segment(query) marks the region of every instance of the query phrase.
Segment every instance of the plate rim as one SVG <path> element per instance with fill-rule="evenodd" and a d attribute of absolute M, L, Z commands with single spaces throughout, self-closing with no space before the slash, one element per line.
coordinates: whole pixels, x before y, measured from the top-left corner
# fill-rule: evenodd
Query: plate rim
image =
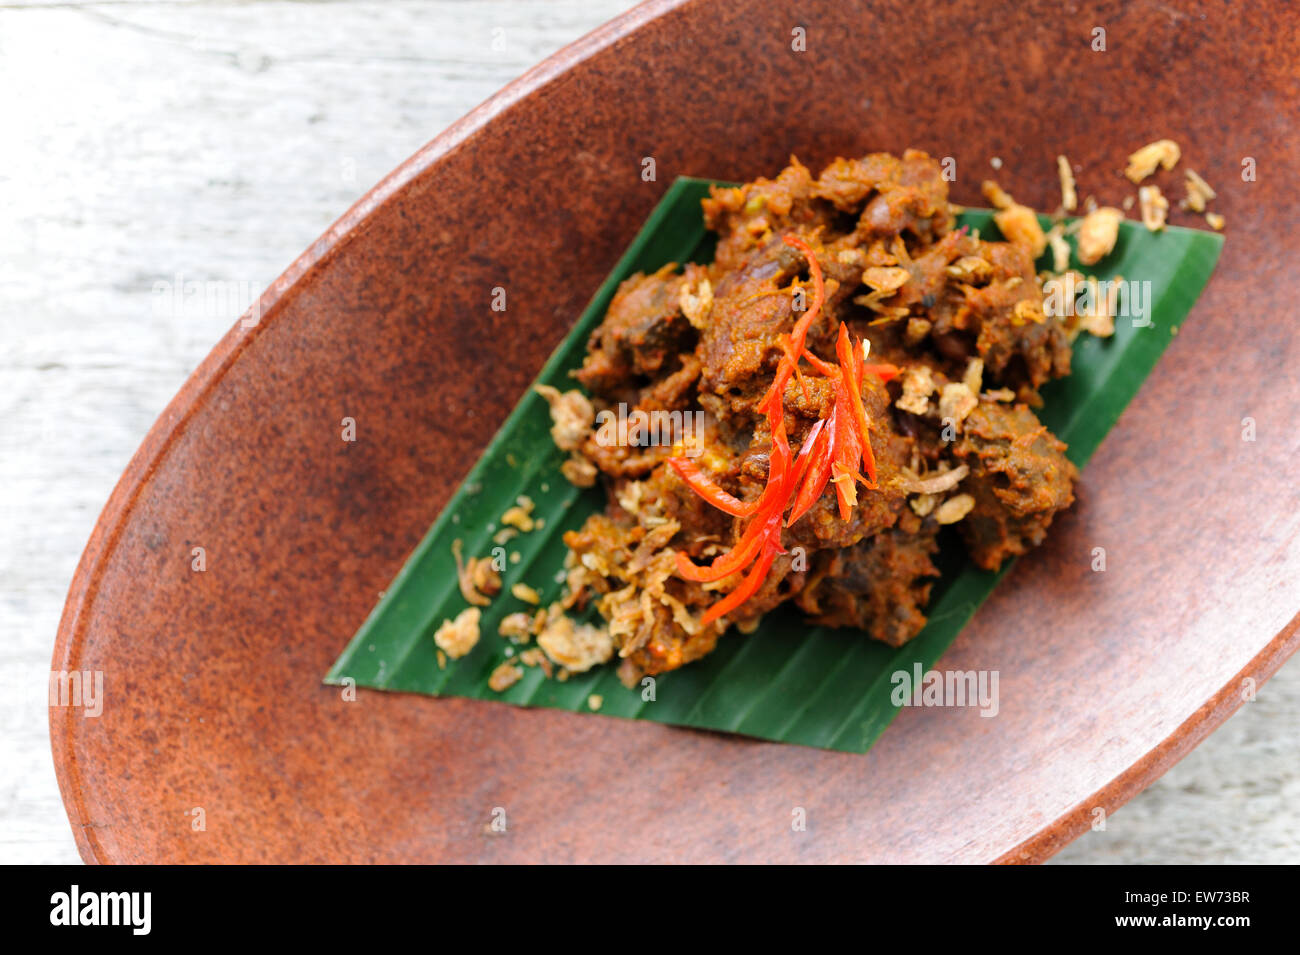
<path fill-rule="evenodd" d="M 133 513 L 147 481 L 200 406 L 210 399 L 225 375 L 259 333 L 304 286 L 304 282 L 373 226 L 376 212 L 431 167 L 467 143 L 498 116 L 558 80 L 580 63 L 606 50 L 663 15 L 693 4 L 698 0 L 644 0 L 640 4 L 567 45 L 521 75 L 430 140 L 360 197 L 288 266 L 233 325 L 194 370 L 152 424 L 112 490 L 93 527 L 70 582 L 57 629 L 51 663 L 52 671 L 75 670 L 104 570 Z M 1104 804 L 1112 813 L 1160 777 L 1235 713 L 1244 701 L 1238 687 L 1249 676 L 1261 687 L 1300 646 L 1300 616 L 1298 612 L 1246 665 L 1168 735 L 1085 800 L 1041 826 L 1033 835 L 990 860 L 995 863 L 1041 863 L 1088 830 L 1093 807 Z M 72 707 L 49 707 L 50 743 L 57 783 L 79 853 L 85 862 L 99 864 L 115 862 L 95 833 L 72 740 L 75 735 Z M 242 323 L 254 314 L 258 319 L 246 329 Z"/>

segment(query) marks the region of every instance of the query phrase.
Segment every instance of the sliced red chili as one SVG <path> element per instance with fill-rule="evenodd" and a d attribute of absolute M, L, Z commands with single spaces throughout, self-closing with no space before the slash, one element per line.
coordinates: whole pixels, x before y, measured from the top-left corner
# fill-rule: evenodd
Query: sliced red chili
<path fill-rule="evenodd" d="M 897 366 L 887 363 L 870 363 L 860 365 L 864 373 L 868 374 L 872 374 L 879 378 L 883 383 L 887 383 L 898 376 L 901 372 Z"/>
<path fill-rule="evenodd" d="M 803 239 L 793 235 L 784 235 L 783 243 L 802 252 L 806 258 L 813 283 L 813 301 L 795 324 L 789 340 L 791 347 L 779 363 L 772 385 L 757 406 L 757 411 L 766 412 L 776 403 L 780 403 L 786 384 L 796 372 L 799 358 L 803 354 L 807 332 L 823 307 L 825 296 L 824 278 L 820 266 L 810 245 Z"/>
<path fill-rule="evenodd" d="M 797 457 L 788 483 L 787 498 L 792 494 L 805 474 L 812 456 L 812 449 L 818 437 L 826 424 L 826 419 L 819 419 L 809 431 Z"/>
<path fill-rule="evenodd" d="M 870 444 L 870 429 L 861 395 L 863 376 L 870 371 L 886 383 L 900 371 L 890 364 L 866 364 L 842 322 L 836 344 L 837 364 L 825 361 L 805 349 L 807 334 L 826 302 L 823 273 L 810 245 L 798 236 L 783 236 L 784 243 L 804 253 L 813 284 L 813 301 L 788 334 L 777 337 L 782 352 L 774 378 L 757 409 L 767 417 L 772 442 L 766 485 L 757 499 L 744 503 L 720 488 L 690 459 L 672 458 L 669 462 L 696 493 L 724 512 L 751 519 L 735 546 L 706 566 L 696 565 L 682 552 L 676 554 L 678 576 L 701 583 L 716 581 L 750 567 L 738 586 L 701 615 L 701 624 L 709 624 L 738 608 L 760 589 L 777 555 L 784 553 L 780 540 L 782 517 L 790 510 L 783 524 L 790 527 L 823 495 L 828 481 L 834 480 L 841 519 L 848 520 L 857 501 L 856 482 L 866 483 L 858 469 L 860 459 L 873 483 L 877 474 Z M 807 433 L 797 456 L 792 458 L 784 423 L 783 395 L 791 377 L 796 377 L 806 399 L 809 395 L 799 364 L 803 360 L 832 383 L 834 401 L 829 417 L 817 421 Z"/>
<path fill-rule="evenodd" d="M 755 594 L 763 583 L 779 550 L 779 544 L 775 545 L 769 540 L 756 563 L 735 590 L 709 607 L 701 617 L 701 625 L 706 625 L 734 610 Z"/>
<path fill-rule="evenodd" d="M 752 502 L 754 518 L 731 550 L 715 559 L 711 564 L 704 566 L 694 564 L 685 554 L 678 552 L 676 558 L 678 577 L 697 582 L 710 582 L 719 580 L 745 567 L 754 559 L 769 533 L 774 518 L 779 532 L 779 523 L 788 499 L 789 474 L 792 464 L 781 411 L 769 417 L 774 425 L 772 451 L 769 458 L 769 473 L 763 492 Z"/>
<path fill-rule="evenodd" d="M 833 410 L 825 426 L 815 441 L 811 452 L 806 474 L 793 504 L 785 526 L 790 526 L 808 511 L 821 495 L 829 478 L 832 460 L 832 436 L 836 427 L 836 414 Z"/>
<path fill-rule="evenodd" d="M 737 572 L 750 564 L 759 551 L 765 539 L 764 533 L 765 521 L 755 518 L 742 537 L 731 550 L 715 559 L 711 564 L 703 566 L 694 564 L 687 555 L 679 551 L 676 554 L 677 574 L 684 579 L 700 583 L 717 581 Z"/>
<path fill-rule="evenodd" d="M 682 479 L 686 483 L 703 499 L 724 512 L 739 517 L 750 516 L 758 510 L 759 498 L 749 502 L 743 502 L 718 486 L 706 475 L 696 462 L 684 457 L 670 457 L 668 462 Z"/>
<path fill-rule="evenodd" d="M 857 452 L 860 456 L 869 481 L 874 484 L 876 480 L 876 467 L 870 441 L 870 425 L 861 399 L 862 371 L 863 366 L 859 350 L 854 347 L 845 325 L 841 323 L 836 349 L 843 376 L 853 384 L 844 389 L 843 396 L 837 390 L 837 401 L 846 400 L 857 435 Z M 853 474 L 857 473 L 856 455 L 851 464 Z M 841 516 L 845 513 L 844 498 L 841 497 Z M 845 459 L 846 467 L 851 465 Z M 855 501 L 856 496 L 850 495 Z"/>
<path fill-rule="evenodd" d="M 835 377 L 839 373 L 837 367 L 833 364 L 824 361 L 811 352 L 805 352 L 804 357 L 817 372 L 825 377 Z"/>
<path fill-rule="evenodd" d="M 862 453 L 860 440 L 851 397 L 851 375 L 844 375 L 835 384 L 836 403 L 834 415 L 836 420 L 834 438 L 834 453 L 831 466 L 831 480 L 835 487 L 841 520 L 848 520 L 857 501 L 855 483 L 859 479 L 858 460 Z"/>

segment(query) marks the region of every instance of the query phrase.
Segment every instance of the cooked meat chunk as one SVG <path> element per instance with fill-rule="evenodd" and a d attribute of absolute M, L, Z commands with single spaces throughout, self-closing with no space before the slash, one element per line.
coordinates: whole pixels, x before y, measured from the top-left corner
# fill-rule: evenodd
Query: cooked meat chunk
<path fill-rule="evenodd" d="M 693 350 L 695 332 L 680 307 L 681 290 L 688 276 L 675 273 L 675 265 L 670 265 L 651 275 L 636 274 L 621 284 L 611 303 L 603 323 L 592 335 L 583 367 L 576 375 L 578 381 L 598 396 L 613 400 L 635 401 L 640 388 L 666 372 L 681 367 L 680 356 Z"/>
<path fill-rule="evenodd" d="M 712 191 L 702 204 L 706 225 L 719 235 L 714 263 L 633 276 L 619 287 L 575 377 L 592 394 L 596 423 L 569 460 L 590 464 L 609 495 L 608 509 L 564 537 L 571 552 L 566 608 L 592 608 L 603 621 L 625 682 L 678 667 L 710 652 L 732 623 L 743 631 L 780 603 L 794 603 L 818 624 L 856 628 L 895 647 L 924 627 L 940 524 L 955 523 L 978 565 L 990 568 L 1040 542 L 1054 514 L 1071 503 L 1076 470 L 1031 411 L 1043 383 L 1069 373 L 1069 336 L 1058 318 L 1046 315 L 1030 244 L 988 241 L 957 228 L 940 162 L 918 151 L 835 160 L 817 176 L 795 160 L 775 178 Z M 616 408 L 620 414 L 678 414 L 690 433 L 652 440 L 608 441 L 601 424 Z"/>
<path fill-rule="evenodd" d="M 988 570 L 996 570 L 1007 557 L 1022 554 L 1041 543 L 1055 514 L 1073 503 L 1073 484 L 1079 472 L 1064 454 L 1066 446 L 1051 434 L 1025 405 L 1010 406 L 983 400 L 965 421 L 963 434 L 955 449 L 956 456 L 970 467 L 970 474 L 961 487 L 975 498 L 975 506 L 959 525 L 969 553 L 978 565 Z"/>
<path fill-rule="evenodd" d="M 924 609 L 937 571 L 930 558 L 939 549 L 935 539 L 938 524 L 910 519 L 916 530 L 897 528 L 876 535 L 845 549 L 819 551 L 816 568 L 795 601 L 814 623 L 834 627 L 855 627 L 892 646 L 901 646 L 917 634 L 926 623 Z"/>
<path fill-rule="evenodd" d="M 702 363 L 700 389 L 721 399 L 713 407 L 720 415 L 751 414 L 754 404 L 768 386 L 777 357 L 776 338 L 794 324 L 794 291 L 784 291 L 796 274 L 797 258 L 779 239 L 773 238 L 735 270 L 727 273 L 715 284 L 711 323 L 701 333 L 699 356 Z"/>

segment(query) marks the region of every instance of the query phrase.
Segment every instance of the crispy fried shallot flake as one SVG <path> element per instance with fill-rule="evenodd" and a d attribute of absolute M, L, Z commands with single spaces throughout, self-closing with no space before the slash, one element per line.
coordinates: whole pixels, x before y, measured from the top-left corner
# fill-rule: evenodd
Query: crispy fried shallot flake
<path fill-rule="evenodd" d="M 1046 238 L 1052 253 L 1053 263 L 1053 271 L 1057 273 L 1064 273 L 1069 268 L 1070 247 L 1064 236 L 1064 225 L 1056 222 L 1046 234 Z"/>
<path fill-rule="evenodd" d="M 1008 209 L 1015 205 L 1014 199 L 1007 193 L 994 180 L 984 180 L 981 186 L 982 193 L 994 208 L 999 210 Z"/>
<path fill-rule="evenodd" d="M 531 634 L 532 620 L 530 614 L 521 611 L 506 615 L 499 624 L 498 631 L 501 636 L 521 642 L 528 642 Z"/>
<path fill-rule="evenodd" d="M 490 604 L 490 597 L 501 591 L 501 579 L 490 558 L 471 558 L 465 562 L 462 553 L 462 541 L 458 538 L 452 541 L 451 549 L 457 568 L 458 585 L 463 598 L 472 605 L 482 607 Z"/>
<path fill-rule="evenodd" d="M 547 624 L 537 638 L 538 645 L 552 661 L 562 666 L 569 672 L 585 672 L 594 666 L 608 661 L 614 654 L 614 643 L 605 629 L 586 623 L 575 624 L 571 618 L 561 612 L 548 615 Z"/>
<path fill-rule="evenodd" d="M 1142 222 L 1147 229 L 1152 232 L 1164 230 L 1169 205 L 1158 186 L 1142 186 L 1139 190 L 1139 203 Z"/>
<path fill-rule="evenodd" d="M 940 393 L 939 404 L 939 413 L 941 420 L 952 423 L 960 432 L 962 422 L 978 404 L 978 399 L 975 393 L 963 382 L 957 382 L 944 385 Z"/>
<path fill-rule="evenodd" d="M 477 607 L 470 607 L 463 611 L 453 620 L 444 620 L 434 635 L 435 645 L 453 659 L 457 659 L 469 653 L 478 642 L 480 634 L 479 627 L 481 612 Z"/>
<path fill-rule="evenodd" d="M 1193 170 L 1189 168 L 1184 171 L 1186 190 L 1185 208 L 1198 213 L 1205 211 L 1208 202 L 1216 198 L 1217 194 L 1202 177 Z"/>
<path fill-rule="evenodd" d="M 963 493 L 947 499 L 940 505 L 935 514 L 937 522 L 941 524 L 952 524 L 960 521 L 971 511 L 976 501 L 972 495 Z"/>
<path fill-rule="evenodd" d="M 679 307 L 690 324 L 697 329 L 703 328 L 707 322 L 708 316 L 711 310 L 714 298 L 711 284 L 707 278 L 701 278 L 697 286 L 692 288 L 688 283 L 684 283 L 679 294 Z"/>
<path fill-rule="evenodd" d="M 518 582 L 513 585 L 511 589 L 511 593 L 515 598 L 527 603 L 534 605 L 540 604 L 540 595 L 534 588 L 522 582 Z"/>
<path fill-rule="evenodd" d="M 550 432 L 555 443 L 561 450 L 571 451 L 578 448 L 590 432 L 595 420 L 595 411 L 589 399 L 579 391 L 575 389 L 562 393 L 552 386 L 543 384 L 535 386 L 535 391 L 548 402 L 553 423 Z"/>
<path fill-rule="evenodd" d="M 1078 200 L 1075 180 L 1072 168 L 1066 156 L 1058 154 L 1057 161 L 1058 170 L 1062 195 L 1062 208 L 1066 211 L 1072 211 L 1077 208 Z"/>
<path fill-rule="evenodd" d="M 537 648 L 530 648 L 521 652 L 518 658 L 519 662 L 526 666 L 541 668 L 545 676 L 549 679 L 553 672 L 550 660 L 543 651 Z"/>
<path fill-rule="evenodd" d="M 899 289 L 911 278 L 911 274 L 907 269 L 899 267 L 872 267 L 864 270 L 862 277 L 863 283 L 873 290 L 879 292 L 893 292 Z"/>
<path fill-rule="evenodd" d="M 1079 262 L 1085 265 L 1093 265 L 1097 263 L 1112 251 L 1116 243 L 1120 224 L 1124 218 L 1123 212 L 1113 207 L 1100 207 L 1087 215 L 1080 223 L 1077 239 Z"/>
<path fill-rule="evenodd" d="M 570 483 L 577 487 L 584 488 L 592 487 L 596 482 L 598 472 L 595 464 L 587 458 L 576 452 L 572 452 L 570 458 L 561 464 L 561 473 Z"/>
<path fill-rule="evenodd" d="M 923 518 L 929 515 L 942 498 L 937 494 L 920 494 L 910 499 L 909 504 L 915 514 L 919 517 Z"/>
<path fill-rule="evenodd" d="M 523 670 L 513 662 L 508 661 L 500 664 L 492 672 L 488 681 L 489 688 L 496 692 L 502 692 L 519 681 L 523 675 Z"/>
<path fill-rule="evenodd" d="M 1159 167 L 1169 170 L 1175 166 L 1181 157 L 1181 150 L 1173 140 L 1162 139 L 1141 147 L 1129 156 L 1125 174 L 1134 184 L 1139 184 Z"/>
<path fill-rule="evenodd" d="M 904 471 L 905 479 L 902 485 L 904 490 L 910 493 L 916 493 L 926 495 L 937 495 L 956 487 L 969 473 L 969 467 L 964 463 L 955 468 L 942 471 L 924 478 L 917 477 Z"/>
<path fill-rule="evenodd" d="M 982 191 L 987 200 L 998 210 L 993 216 L 996 226 L 1007 240 L 1028 250 L 1033 258 L 1038 258 L 1046 248 L 1047 240 L 1036 214 L 1029 207 L 1019 204 L 995 182 L 987 179 L 982 185 Z"/>
<path fill-rule="evenodd" d="M 896 403 L 897 408 L 919 415 L 926 415 L 929 410 L 929 397 L 935 390 L 931 369 L 925 365 L 916 365 L 909 369 L 903 377 L 902 393 Z"/>
<path fill-rule="evenodd" d="M 1012 312 L 1012 324 L 1021 325 L 1029 323 L 1043 323 L 1046 319 L 1042 301 L 1034 299 L 1023 299 L 1015 303 Z"/>
<path fill-rule="evenodd" d="M 616 499 L 621 507 L 631 515 L 636 516 L 640 514 L 641 508 L 641 502 L 644 496 L 645 486 L 643 482 L 635 481 L 630 481 L 621 489 L 616 491 Z"/>
<path fill-rule="evenodd" d="M 537 525 L 531 515 L 535 507 L 534 503 L 531 498 L 521 494 L 517 499 L 517 504 L 506 511 L 501 518 L 502 523 L 515 528 L 524 533 L 532 531 Z"/>
<path fill-rule="evenodd" d="M 1117 283 L 1109 283 L 1103 288 L 1095 276 L 1089 276 L 1086 280 L 1090 288 L 1090 306 L 1076 312 L 1077 329 L 1089 333 L 1096 337 L 1111 337 L 1115 332 L 1114 318 L 1119 306 L 1119 287 Z"/>
<path fill-rule="evenodd" d="M 1017 205 L 994 213 L 994 222 L 1007 240 L 1028 250 L 1032 258 L 1036 259 L 1046 250 L 1047 240 L 1036 215 L 1031 208 L 1021 205 Z"/>
<path fill-rule="evenodd" d="M 952 278 L 971 284 L 976 284 L 985 282 L 991 277 L 993 268 L 989 261 L 979 256 L 963 256 L 945 269 L 946 273 Z"/>

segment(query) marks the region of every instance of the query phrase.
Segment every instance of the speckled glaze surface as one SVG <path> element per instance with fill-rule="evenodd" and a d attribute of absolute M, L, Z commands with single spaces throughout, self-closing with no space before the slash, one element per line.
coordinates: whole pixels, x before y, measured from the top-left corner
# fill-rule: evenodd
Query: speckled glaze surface
<path fill-rule="evenodd" d="M 1300 34 L 1281 4 L 871 2 L 695 2 L 651 2 L 566 49 L 434 140 L 353 208 L 263 296 L 259 323 L 231 330 L 157 421 L 107 504 L 72 583 L 52 668 L 104 673 L 104 714 L 51 707 L 52 753 L 81 854 L 95 862 L 554 861 L 1039 861 L 1152 781 L 1230 714 L 1300 643 L 1300 488 L 1290 479 L 1300 442 L 1295 423 L 1300 332 L 1290 313 L 1300 293 L 1291 220 Z M 354 702 L 318 682 L 674 175 L 743 179 L 778 170 L 792 152 L 814 167 L 832 157 L 914 145 L 958 160 L 955 199 L 974 203 L 992 155 L 1006 161 L 999 178 L 1020 200 L 1048 209 L 1057 202 L 1056 153 L 1081 164 L 1080 193 L 1116 204 L 1133 190 L 1117 173 L 1132 148 L 1166 135 L 1217 189 L 1229 236 L 1217 273 L 1186 326 L 1084 473 L 1077 506 L 1057 521 L 1045 546 L 1011 573 L 938 666 L 1000 671 L 1000 715 L 983 720 L 975 710 L 907 709 L 866 757 L 555 711 L 364 692 Z M 490 309 L 493 287 L 508 289 L 508 311 Z M 1095 546 L 1107 548 L 1107 572 L 1090 570 Z M 640 180 L 644 156 L 656 158 L 657 182 Z M 807 832 L 791 831 L 792 808 L 806 809 Z M 1107 51 L 1090 50 L 1093 27 L 1106 29 Z M 357 441 L 340 440 L 342 418 L 355 418 Z M 790 50 L 793 28 L 806 30 L 806 53 Z M 1257 180 L 1241 181 L 1244 158 L 1256 160 Z M 488 826 L 499 806 L 509 821 L 505 833 Z M 193 547 L 204 547 L 206 570 L 192 570 Z M 1256 441 L 1242 441 L 1244 418 L 1254 419 Z"/>

